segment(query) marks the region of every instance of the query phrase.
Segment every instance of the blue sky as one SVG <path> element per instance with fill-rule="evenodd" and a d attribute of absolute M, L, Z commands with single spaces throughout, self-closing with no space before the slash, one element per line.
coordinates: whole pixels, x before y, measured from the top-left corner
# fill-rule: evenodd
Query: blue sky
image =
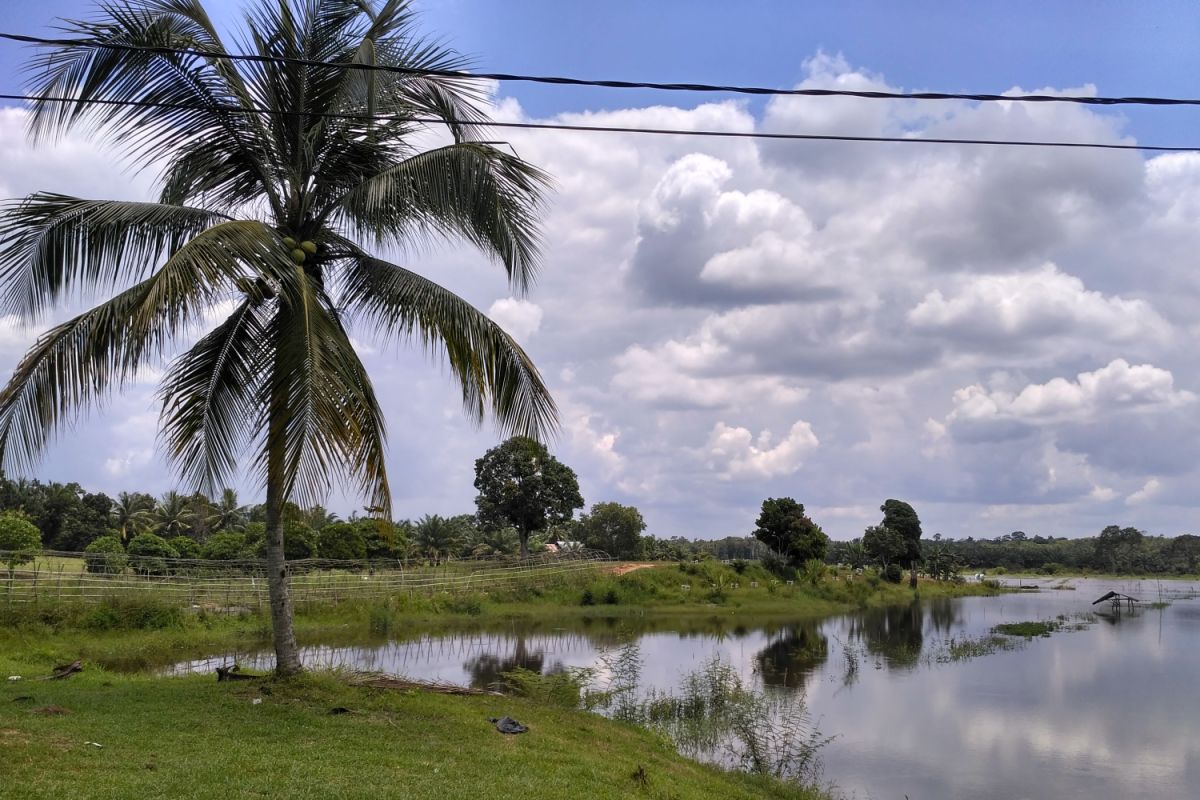
<path fill-rule="evenodd" d="M 539 363 L 564 412 L 555 452 L 578 470 L 587 502 L 614 500 L 639 506 L 657 535 L 714 536 L 748 533 L 764 496 L 794 495 L 839 539 L 859 534 L 888 496 L 912 501 L 932 534 L 991 536 L 1013 531 L 1085 536 L 1112 522 L 1170 534 L 1200 530 L 1200 367 L 1194 356 L 1200 288 L 1200 156 L 908 146 L 768 143 L 505 132 L 523 156 L 553 173 L 557 188 L 545 222 L 545 271 L 529 298 L 512 298 L 496 270 L 462 247 L 420 254 L 417 267 L 459 292 L 513 332 Z M 1013 89 L 1200 97 L 1200 7 L 1192 3 L 909 3 L 493 2 L 418 2 L 424 29 L 472 56 L 481 71 L 757 85 L 998 92 Z M 758 99 L 510 84 L 498 88 L 492 111 L 503 119 L 692 128 L 1153 143 L 1200 146 L 1197 110 L 813 99 Z M 363 344 L 392 428 L 390 459 L 397 517 L 471 510 L 472 461 L 497 439 L 494 430 L 465 425 L 444 372 L 412 353 Z M 154 450 L 153 381 L 148 379 L 62 438 L 38 474 L 107 490 L 173 487 Z M 131 176 L 84 138 L 34 150 L 24 139 L 22 111 L 0 111 L 0 197 L 46 189 L 87 196 L 148 197 L 152 175 Z M 85 2 L 8 3 L 3 30 L 44 33 L 52 16 L 87 14 Z M 14 365 L 35 332 L 0 318 L 0 367 Z M 0 92 L 14 92 L 23 48 L 0 42 Z M 208 5 L 222 24 L 234 24 L 238 2 L 216 0 Z M 335 494 L 329 504 L 345 513 L 358 502 Z"/>
<path fill-rule="evenodd" d="M 1194 77 L 1200 70 L 1200 4 L 1175 0 L 1152 2 L 948 2 L 918 1 L 770 2 L 755 0 L 736 4 L 706 0 L 617 0 L 601 3 L 548 0 L 416 0 L 426 29 L 473 58 L 480 71 L 659 81 L 775 86 L 789 86 L 802 77 L 801 61 L 818 50 L 843 54 L 851 64 L 867 64 L 903 88 L 963 92 L 1000 92 L 1017 85 L 1026 88 L 1096 85 L 1104 95 L 1200 96 Z M 697 96 L 513 84 L 501 92 L 519 97 L 524 108 L 535 115 L 666 102 L 697 102 Z M 1142 139 L 1174 145 L 1194 143 L 1200 110 L 1126 109 Z M 7 1 L 4 30 L 38 34 L 47 33 L 56 17 L 86 17 L 93 5 L 79 0 L 45 0 L 35 3 Z M 5 94 L 20 89 L 18 71 L 24 48 L 5 43 L 0 46 L 0 86 Z M 242 0 L 210 0 L 205 6 L 227 26 L 237 19 Z"/>

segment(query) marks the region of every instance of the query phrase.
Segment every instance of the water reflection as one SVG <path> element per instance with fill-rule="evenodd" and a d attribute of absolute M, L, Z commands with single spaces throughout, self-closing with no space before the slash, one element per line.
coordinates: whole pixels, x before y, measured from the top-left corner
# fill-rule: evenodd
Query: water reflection
<path fill-rule="evenodd" d="M 871 609 L 853 620 L 850 633 L 852 639 L 862 642 L 870 654 L 881 657 L 884 665 L 895 669 L 912 669 L 919 661 L 924 640 L 923 629 L 924 612 L 922 606 L 918 601 L 906 606 Z"/>
<path fill-rule="evenodd" d="M 829 646 L 828 637 L 821 631 L 821 624 L 814 620 L 788 627 L 755 655 L 756 672 L 765 686 L 792 689 L 803 689 L 809 676 L 828 661 Z"/>
<path fill-rule="evenodd" d="M 505 685 L 503 674 L 519 668 L 542 674 L 546 659 L 544 650 L 530 647 L 528 637 L 523 633 L 517 633 L 514 638 L 511 651 L 505 656 L 490 652 L 481 653 L 465 662 L 463 668 L 470 676 L 469 685 L 474 688 L 497 690 L 502 690 Z M 560 661 L 550 672 L 562 671 L 563 666 Z"/>

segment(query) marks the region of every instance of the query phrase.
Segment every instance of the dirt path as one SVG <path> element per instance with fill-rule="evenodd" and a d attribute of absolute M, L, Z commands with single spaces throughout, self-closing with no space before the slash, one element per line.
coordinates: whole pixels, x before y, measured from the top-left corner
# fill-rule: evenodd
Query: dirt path
<path fill-rule="evenodd" d="M 651 563 L 627 563 L 614 566 L 611 570 L 611 575 L 620 576 L 633 571 L 648 568 L 652 568 L 658 565 Z"/>

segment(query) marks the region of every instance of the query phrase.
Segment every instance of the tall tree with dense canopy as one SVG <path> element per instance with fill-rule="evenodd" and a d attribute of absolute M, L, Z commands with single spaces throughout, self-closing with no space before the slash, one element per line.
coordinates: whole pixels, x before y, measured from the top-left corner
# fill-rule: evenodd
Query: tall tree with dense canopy
<path fill-rule="evenodd" d="M 512 526 L 518 532 L 521 558 L 527 558 L 529 554 L 528 542 L 531 533 L 569 521 L 576 510 L 584 506 L 575 472 L 552 456 L 544 446 L 530 437 L 516 436 L 487 451 L 475 464 L 478 515 L 482 525 L 490 527 Z"/>
<path fill-rule="evenodd" d="M 917 584 L 916 565 L 921 561 L 921 540 L 922 532 L 920 520 L 912 506 L 904 501 L 888 499 L 879 507 L 884 515 L 880 525 L 896 532 L 903 539 L 905 546 L 903 551 L 895 561 L 910 570 L 910 586 L 915 588 Z"/>
<path fill-rule="evenodd" d="M 250 7 L 237 48 L 228 49 L 199 0 L 112 0 L 88 21 L 62 24 L 67 43 L 47 47 L 31 62 L 31 95 L 74 98 L 72 102 L 32 101 L 30 135 L 40 141 L 77 129 L 104 135 L 134 163 L 161 169 L 157 202 L 95 201 L 41 191 L 6 206 L 0 217 L 0 302 L 3 312 L 36 321 L 69 296 L 112 296 L 44 334 L 17 367 L 0 400 L 0 448 L 5 468 L 26 469 L 54 434 L 89 406 L 182 346 L 191 348 L 170 362 L 161 386 L 161 439 L 184 482 L 213 496 L 244 462 L 266 492 L 266 552 L 278 672 L 300 671 L 284 557 L 283 503 L 316 504 L 338 481 L 362 492 L 383 517 L 390 513 L 382 410 L 349 332 L 357 324 L 386 340 L 413 340 L 444 355 L 472 420 L 493 413 L 505 435 L 543 436 L 556 420 L 555 407 L 533 363 L 509 335 L 470 304 L 415 272 L 371 253 L 364 245 L 401 247 L 443 237 L 471 243 L 504 267 L 517 294 L 528 288 L 536 269 L 537 211 L 546 177 L 484 132 L 483 84 L 468 78 L 427 74 L 464 67 L 457 55 L 419 37 L 405 0 L 258 0 Z M 416 136 L 430 130 L 444 137 L 442 145 L 420 150 Z M 221 320 L 192 345 L 192 332 L 219 312 Z M 232 60 L 219 55 L 240 49 L 263 60 Z M 403 71 L 363 71 L 354 65 L 389 67 Z"/>
<path fill-rule="evenodd" d="M 615 502 L 594 503 L 589 513 L 582 515 L 577 528 L 580 539 L 587 547 L 601 550 L 618 559 L 633 559 L 639 556 L 641 549 L 641 533 L 646 529 L 646 524 L 638 509 L 632 506 L 625 506 Z"/>
<path fill-rule="evenodd" d="M 769 498 L 763 502 L 753 535 L 785 559 L 792 566 L 798 566 L 811 559 L 823 559 L 829 544 L 828 536 L 805 513 L 804 506 L 793 499 L 794 498 Z"/>

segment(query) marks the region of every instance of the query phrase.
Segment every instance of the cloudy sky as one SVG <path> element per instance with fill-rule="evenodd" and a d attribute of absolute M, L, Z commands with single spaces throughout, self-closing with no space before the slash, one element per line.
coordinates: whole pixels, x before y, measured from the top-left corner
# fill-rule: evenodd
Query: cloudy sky
<path fill-rule="evenodd" d="M 552 173 L 556 187 L 545 221 L 544 271 L 529 297 L 512 298 L 499 270 L 464 248 L 392 254 L 458 291 L 507 327 L 529 349 L 555 393 L 563 418 L 554 451 L 578 472 L 587 502 L 610 500 L 637 505 L 658 536 L 714 537 L 748 533 L 765 496 L 793 495 L 836 539 L 858 536 L 889 496 L 911 501 L 931 534 L 993 536 L 1017 529 L 1049 535 L 1091 535 L 1112 522 L 1170 535 L 1200 529 L 1200 369 L 1194 344 L 1200 331 L 1200 155 L 1025 148 L 778 142 L 600 134 L 503 132 L 521 155 Z M 651 80 L 890 90 L 1005 91 L 1196 96 L 1200 10 L 1189 4 L 1097 5 L 1081 18 L 1022 2 L 965 5 L 866 3 L 822 4 L 812 17 L 796 3 L 430 2 L 422 3 L 426 28 L 473 56 L 480 70 Z M 1189 109 L 1096 110 L 1071 105 L 778 98 L 770 100 L 508 84 L 495 87 L 496 118 L 666 128 L 1200 145 L 1200 115 Z M 390 465 L 397 517 L 472 510 L 473 460 L 496 441 L 496 431 L 467 424 L 443 368 L 416 352 L 383 348 L 363 336 L 363 350 L 390 422 Z M 81 423 L 49 452 L 38 475 L 102 490 L 174 488 L 155 447 L 154 375 Z M 0 197 L 43 189 L 84 196 L 134 198 L 151 194 L 153 174 L 135 175 L 84 138 L 36 150 L 25 142 L 23 110 L 13 103 L 0 110 Z M 4 29 L 44 33 L 52 15 L 85 15 L 86 2 L 49 0 L 7 16 Z M 39 329 L 0 319 L 0 366 L 9 371 Z M 18 91 L 21 48 L 0 43 L 0 92 Z M 211 2 L 215 16 L 235 22 L 236 1 Z M 331 506 L 347 513 L 358 501 L 334 496 Z"/>

